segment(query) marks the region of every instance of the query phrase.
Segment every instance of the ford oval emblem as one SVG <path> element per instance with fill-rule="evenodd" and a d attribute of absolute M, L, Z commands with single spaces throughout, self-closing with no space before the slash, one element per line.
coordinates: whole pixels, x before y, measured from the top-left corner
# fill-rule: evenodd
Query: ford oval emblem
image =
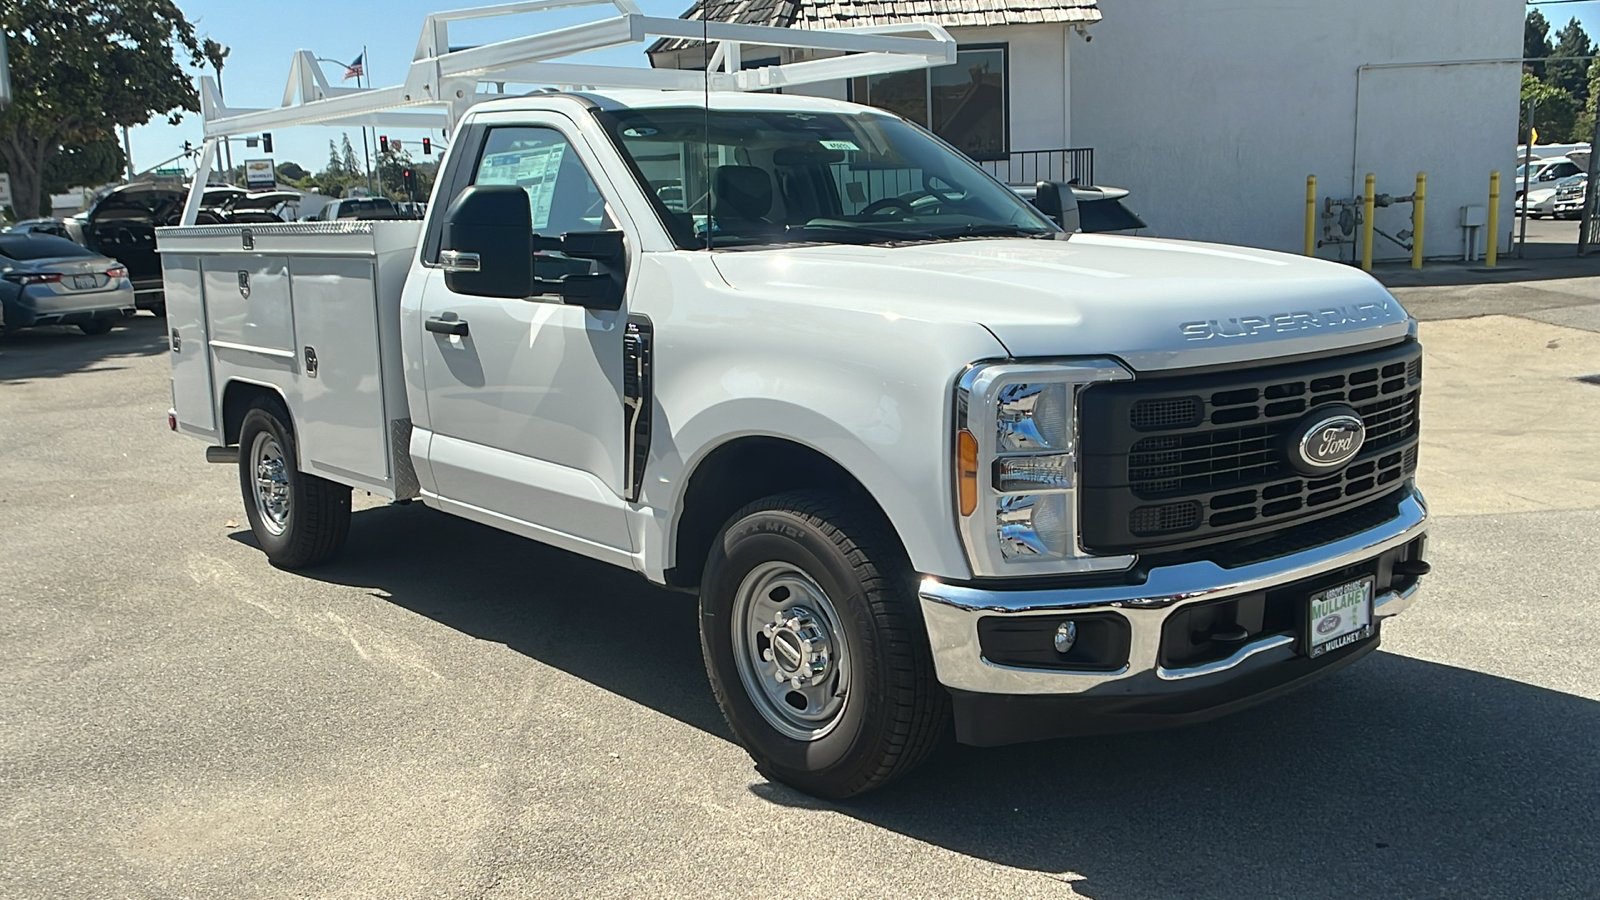
<path fill-rule="evenodd" d="M 1324 618 L 1317 623 L 1316 630 L 1320 635 L 1327 635 L 1332 633 L 1338 629 L 1342 622 L 1342 614 L 1336 613 Z"/>
<path fill-rule="evenodd" d="M 1349 407 L 1337 406 L 1317 411 L 1301 420 L 1301 424 L 1290 432 L 1291 444 L 1288 450 L 1293 467 L 1305 474 L 1317 474 L 1331 471 L 1347 464 L 1360 452 L 1365 440 L 1365 426 L 1359 415 Z"/>

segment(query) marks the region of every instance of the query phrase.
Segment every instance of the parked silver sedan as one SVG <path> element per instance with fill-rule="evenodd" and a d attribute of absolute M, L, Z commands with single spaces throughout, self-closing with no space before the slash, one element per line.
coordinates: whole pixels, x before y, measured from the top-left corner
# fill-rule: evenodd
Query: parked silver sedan
<path fill-rule="evenodd" d="M 0 315 L 0 324 L 7 330 L 40 325 L 75 325 L 87 335 L 102 334 L 110 330 L 115 321 L 136 312 L 134 291 L 125 265 L 64 238 L 38 233 L 0 233 Z"/>

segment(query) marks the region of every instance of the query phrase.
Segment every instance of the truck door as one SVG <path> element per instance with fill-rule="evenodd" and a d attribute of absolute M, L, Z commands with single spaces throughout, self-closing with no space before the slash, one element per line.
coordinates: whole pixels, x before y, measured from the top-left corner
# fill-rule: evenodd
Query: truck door
<path fill-rule="evenodd" d="M 625 516 L 622 372 L 626 310 L 598 311 L 563 304 L 558 296 L 513 300 L 452 293 L 437 267 L 428 269 L 420 317 L 465 320 L 467 335 L 426 332 L 420 337 L 431 440 L 428 455 L 442 508 L 616 563 L 632 549 Z M 548 235 L 618 228 L 590 168 L 583 139 L 563 133 L 562 118 L 553 115 L 547 120 L 471 129 L 461 137 L 480 141 L 475 154 L 470 147 L 471 184 L 518 184 L 528 191 L 536 233 Z M 559 266 L 588 266 L 583 261 L 541 256 L 536 264 L 546 273 Z M 449 198 L 440 196 L 439 215 Z"/>

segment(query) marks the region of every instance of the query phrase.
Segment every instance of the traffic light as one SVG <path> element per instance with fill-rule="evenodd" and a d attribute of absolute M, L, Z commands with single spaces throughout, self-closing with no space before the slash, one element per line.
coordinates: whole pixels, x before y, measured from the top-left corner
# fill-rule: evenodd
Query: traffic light
<path fill-rule="evenodd" d="M 389 138 L 385 135 L 379 137 L 380 152 L 386 154 L 389 152 Z"/>
<path fill-rule="evenodd" d="M 270 154 L 273 152 L 273 141 L 270 133 L 262 133 L 261 138 L 262 148 L 265 153 Z"/>
<path fill-rule="evenodd" d="M 402 169 L 402 180 L 408 195 L 411 199 L 415 200 L 419 194 L 418 183 L 415 171 L 410 168 Z"/>
<path fill-rule="evenodd" d="M 186 140 L 183 145 L 183 152 L 186 157 L 192 156 L 194 152 L 193 147 L 191 142 Z"/>
<path fill-rule="evenodd" d="M 432 149 L 431 138 L 427 137 L 422 137 L 422 150 L 424 155 L 432 155 Z"/>

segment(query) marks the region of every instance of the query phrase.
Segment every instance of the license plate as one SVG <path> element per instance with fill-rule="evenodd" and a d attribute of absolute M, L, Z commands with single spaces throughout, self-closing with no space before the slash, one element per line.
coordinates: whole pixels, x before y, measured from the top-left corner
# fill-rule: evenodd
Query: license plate
<path fill-rule="evenodd" d="M 92 275 L 74 275 L 72 282 L 75 289 L 91 289 L 96 287 L 96 278 Z"/>
<path fill-rule="evenodd" d="M 1309 599 L 1308 633 L 1309 643 L 1308 655 L 1314 658 L 1372 636 L 1374 631 L 1373 618 L 1373 596 L 1375 579 L 1369 576 L 1359 580 L 1346 583 L 1312 594 Z"/>

